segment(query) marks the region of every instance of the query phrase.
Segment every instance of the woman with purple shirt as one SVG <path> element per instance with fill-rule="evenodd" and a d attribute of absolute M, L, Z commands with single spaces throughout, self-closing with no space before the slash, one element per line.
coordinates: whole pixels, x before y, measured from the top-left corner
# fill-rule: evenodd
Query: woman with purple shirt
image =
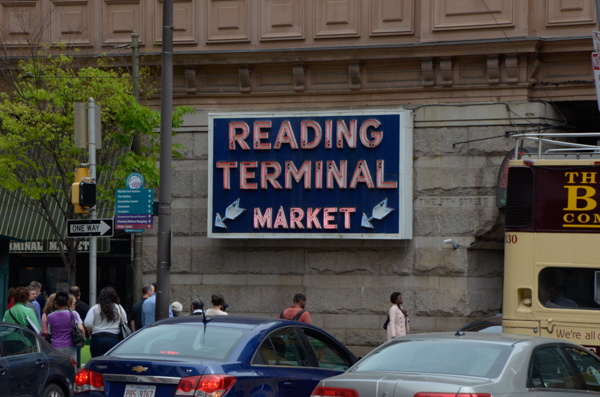
<path fill-rule="evenodd" d="M 55 303 L 56 310 L 47 316 L 48 331 L 52 336 L 52 346 L 68 355 L 75 360 L 77 359 L 77 352 L 76 347 L 73 343 L 71 337 L 72 322 L 77 323 L 79 329 L 83 334 L 83 327 L 81 324 L 81 320 L 76 312 L 69 311 L 69 296 L 68 292 L 62 290 L 56 293 Z"/>

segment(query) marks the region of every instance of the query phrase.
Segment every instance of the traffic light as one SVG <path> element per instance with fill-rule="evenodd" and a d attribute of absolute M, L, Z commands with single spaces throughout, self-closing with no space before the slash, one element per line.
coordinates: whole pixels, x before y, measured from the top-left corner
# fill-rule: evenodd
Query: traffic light
<path fill-rule="evenodd" d="M 96 201 L 96 184 L 92 182 L 88 182 L 81 180 L 84 178 L 89 178 L 89 168 L 77 168 L 75 172 L 75 183 L 72 184 L 71 193 L 71 201 L 75 206 L 75 213 L 88 213 L 87 208 L 95 207 Z"/>

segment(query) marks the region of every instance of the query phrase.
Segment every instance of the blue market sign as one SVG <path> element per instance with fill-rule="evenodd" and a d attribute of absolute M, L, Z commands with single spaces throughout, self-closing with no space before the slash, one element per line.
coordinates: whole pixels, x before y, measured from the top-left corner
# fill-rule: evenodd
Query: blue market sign
<path fill-rule="evenodd" d="M 209 114 L 209 181 L 208 237 L 215 238 L 349 238 L 412 239 L 412 113 L 403 109 L 391 111 L 347 111 L 280 113 Z"/>

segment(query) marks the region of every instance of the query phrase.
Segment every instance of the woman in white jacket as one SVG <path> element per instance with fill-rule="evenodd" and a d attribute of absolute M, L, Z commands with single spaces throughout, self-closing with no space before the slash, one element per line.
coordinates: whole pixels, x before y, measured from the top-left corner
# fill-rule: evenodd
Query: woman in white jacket
<path fill-rule="evenodd" d="M 402 302 L 402 297 L 400 292 L 395 292 L 391 294 L 390 300 L 393 305 L 390 309 L 388 314 L 390 319 L 387 329 L 387 340 L 393 339 L 397 337 L 406 335 L 409 333 L 408 316 L 408 312 L 401 307 Z"/>

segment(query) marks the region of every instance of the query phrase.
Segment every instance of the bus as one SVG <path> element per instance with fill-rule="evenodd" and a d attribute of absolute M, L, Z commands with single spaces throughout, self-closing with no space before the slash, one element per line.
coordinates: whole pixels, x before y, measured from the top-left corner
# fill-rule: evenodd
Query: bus
<path fill-rule="evenodd" d="M 569 142 L 575 139 L 600 139 L 600 133 L 540 133 L 515 135 L 516 141 L 515 159 L 509 162 L 506 204 L 504 282 L 503 291 L 503 332 L 548 337 L 579 343 L 595 352 L 600 352 L 600 146 Z M 537 144 L 537 150 L 519 155 L 519 147 L 530 140 Z M 555 139 L 567 137 L 564 142 Z"/>

